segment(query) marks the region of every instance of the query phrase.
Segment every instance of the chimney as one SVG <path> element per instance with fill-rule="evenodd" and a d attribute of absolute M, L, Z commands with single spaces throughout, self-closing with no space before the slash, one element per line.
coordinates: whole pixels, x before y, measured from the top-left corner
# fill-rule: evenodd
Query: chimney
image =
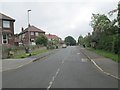
<path fill-rule="evenodd" d="M 88 36 L 90 36 L 90 33 L 88 33 Z"/>
<path fill-rule="evenodd" d="M 24 28 L 22 27 L 21 29 L 23 33 L 24 29 Z"/>
<path fill-rule="evenodd" d="M 30 24 L 27 26 L 30 27 Z"/>

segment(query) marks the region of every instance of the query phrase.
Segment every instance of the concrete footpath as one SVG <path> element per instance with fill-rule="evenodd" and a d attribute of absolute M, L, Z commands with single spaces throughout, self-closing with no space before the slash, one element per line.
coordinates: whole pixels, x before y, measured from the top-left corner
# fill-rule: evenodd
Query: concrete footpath
<path fill-rule="evenodd" d="M 86 56 L 87 56 L 87 57 L 99 70 L 108 75 L 120 80 L 120 73 L 118 72 L 119 70 L 118 71 L 120 64 L 120 63 L 118 63 L 108 58 L 106 58 L 97 54 L 82 47 L 80 47 L 80 51 Z"/>
<path fill-rule="evenodd" d="M 36 55 L 28 57 L 29 58 L 19 59 L 4 59 L 2 60 L 2 64 L 0 66 L 0 72 L 12 69 L 16 69 L 28 64 L 35 61 L 50 55 L 54 53 L 60 49 L 55 49 L 57 50 L 52 50 L 47 52 Z"/>

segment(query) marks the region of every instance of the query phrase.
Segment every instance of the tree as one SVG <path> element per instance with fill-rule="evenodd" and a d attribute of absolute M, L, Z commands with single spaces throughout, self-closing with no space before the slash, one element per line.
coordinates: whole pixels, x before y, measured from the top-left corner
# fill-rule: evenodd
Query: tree
<path fill-rule="evenodd" d="M 47 37 L 45 35 L 41 35 L 37 37 L 35 42 L 36 42 L 37 45 L 42 45 L 46 46 L 48 41 Z"/>
<path fill-rule="evenodd" d="M 92 19 L 91 17 L 92 21 L 91 19 L 91 25 L 94 31 L 92 33 L 91 40 L 92 38 L 91 42 L 95 42 L 95 46 L 96 44 L 95 48 L 100 49 L 106 50 L 112 52 L 116 53 L 120 52 L 118 50 L 118 46 L 120 45 L 116 44 L 120 42 L 120 41 L 117 36 L 120 36 L 119 32 L 118 34 L 119 30 L 119 25 L 120 17 L 119 19 L 120 15 L 120 11 L 119 13 L 120 9 L 120 2 L 118 5 L 118 9 L 116 9 L 112 11 L 109 12 L 110 16 L 111 15 L 115 12 L 118 11 L 118 15 L 117 18 L 113 19 L 115 20 L 110 21 L 110 19 L 104 14 L 100 15 L 102 14 L 93 14 Z M 88 39 L 90 39 L 86 37 L 86 42 L 90 42 L 89 41 Z M 118 25 L 116 25 L 116 22 L 118 22 Z"/>
<path fill-rule="evenodd" d="M 117 18 L 116 22 L 118 22 L 118 28 L 120 28 L 120 0 L 118 3 L 118 7 L 115 9 L 109 12 L 108 11 L 109 16 L 111 16 L 118 11 Z M 120 32 L 119 30 L 118 32 Z"/>
<path fill-rule="evenodd" d="M 83 36 L 80 35 L 78 39 L 78 44 L 82 45 L 83 43 Z"/>
<path fill-rule="evenodd" d="M 67 36 L 64 41 L 67 45 L 76 45 L 76 40 L 71 36 Z"/>
<path fill-rule="evenodd" d="M 118 7 L 118 17 L 117 15 L 118 25 L 120 29 L 120 2 L 119 0 Z"/>
<path fill-rule="evenodd" d="M 118 26 L 115 26 L 115 30 L 118 32 L 114 32 L 117 34 L 114 40 L 114 50 L 116 54 L 117 52 L 120 56 L 120 47 L 119 49 L 120 43 L 120 2 L 119 0 L 117 9 L 115 9 L 109 12 L 108 14 L 111 16 L 116 12 L 118 12 L 117 15 L 116 23 L 117 22 L 118 22 Z"/>
<path fill-rule="evenodd" d="M 109 29 L 110 24 L 111 22 L 108 17 L 104 14 L 100 15 L 102 14 L 93 14 L 92 18 L 91 25 L 95 30 L 100 30 L 98 31 L 102 32 Z"/>

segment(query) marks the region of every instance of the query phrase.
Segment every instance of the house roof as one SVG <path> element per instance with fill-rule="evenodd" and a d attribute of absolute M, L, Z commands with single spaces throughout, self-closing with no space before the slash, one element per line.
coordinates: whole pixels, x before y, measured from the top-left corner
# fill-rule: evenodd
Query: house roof
<path fill-rule="evenodd" d="M 49 39 L 61 39 L 61 38 L 55 35 L 51 34 L 46 34 L 46 37 Z"/>
<path fill-rule="evenodd" d="M 33 26 L 29 26 L 29 28 L 27 28 L 20 33 L 21 34 L 27 32 L 28 30 L 32 32 L 37 32 L 44 33 L 46 32 L 42 30 L 32 25 Z"/>
<path fill-rule="evenodd" d="M 9 20 L 14 21 L 16 20 L 4 14 L 0 13 L 0 19 L 5 20 Z"/>

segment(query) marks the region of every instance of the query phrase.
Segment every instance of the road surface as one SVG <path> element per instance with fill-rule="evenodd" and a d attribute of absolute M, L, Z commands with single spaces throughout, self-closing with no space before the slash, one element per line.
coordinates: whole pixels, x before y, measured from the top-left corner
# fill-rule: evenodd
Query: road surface
<path fill-rule="evenodd" d="M 118 88 L 118 81 L 115 79 L 103 73 L 90 62 L 84 54 L 82 54 L 78 46 L 70 46 L 66 48 L 64 48 L 62 49 L 57 52 L 56 53 L 44 58 L 37 61 L 31 63 L 20 68 L 13 70 L 5 71 L 2 73 L 3 77 L 3 88 L 48 88 L 46 89 L 53 88 Z"/>

